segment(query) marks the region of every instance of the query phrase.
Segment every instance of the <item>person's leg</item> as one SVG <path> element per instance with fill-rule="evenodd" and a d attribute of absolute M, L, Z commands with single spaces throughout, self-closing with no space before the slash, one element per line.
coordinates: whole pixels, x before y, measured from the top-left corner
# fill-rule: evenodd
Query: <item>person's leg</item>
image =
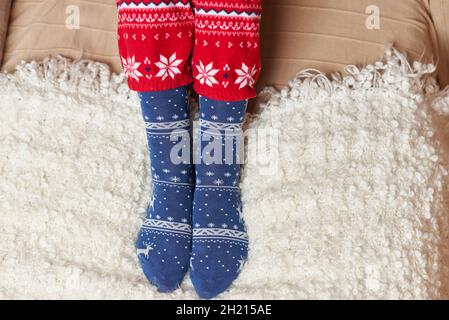
<path fill-rule="evenodd" d="M 260 43 L 259 36 L 261 8 L 261 0 L 193 0 L 195 15 L 195 40 L 192 63 L 195 91 L 200 94 L 200 146 L 198 151 L 202 156 L 201 161 L 196 164 L 196 185 L 194 198 L 192 255 L 190 275 L 197 293 L 204 298 L 211 298 L 224 291 L 239 274 L 247 257 L 248 241 L 243 219 L 239 185 L 240 177 L 240 165 L 236 161 L 238 150 L 236 143 L 242 136 L 241 127 L 248 100 L 256 96 L 254 87 L 260 72 Z M 209 136 L 222 139 L 224 146 L 214 140 L 208 141 Z M 230 157 L 234 160 L 228 163 Z"/>
<path fill-rule="evenodd" d="M 189 0 L 173 0 L 169 1 L 153 0 L 117 0 L 118 14 L 118 42 L 119 52 L 124 72 L 128 79 L 128 83 L 131 90 L 145 92 L 173 89 L 188 84 L 192 82 L 191 67 L 191 58 L 194 36 L 194 14 Z"/>
<path fill-rule="evenodd" d="M 248 239 L 242 215 L 242 208 L 239 185 L 240 179 L 240 162 L 239 151 L 243 143 L 242 124 L 247 104 L 247 100 L 235 102 L 226 102 L 200 97 L 200 141 L 197 155 L 200 159 L 196 164 L 196 183 L 194 199 L 193 224 L 193 241 L 190 276 L 197 293 L 203 298 L 211 298 L 227 289 L 240 272 L 247 257 L 248 245 Z"/>
<path fill-rule="evenodd" d="M 161 292 L 170 292 L 178 287 L 188 269 L 191 250 L 191 244 L 192 232 L 191 223 L 194 182 L 193 162 L 191 158 L 191 122 L 189 118 L 187 86 L 158 92 L 147 92 L 139 93 L 142 111 L 146 126 L 151 165 L 153 197 L 146 218 L 138 236 L 136 244 L 139 260 L 145 274 L 151 283 L 155 284 Z"/>
<path fill-rule="evenodd" d="M 260 36 L 261 0 L 193 0 L 195 16 L 195 39 L 192 62 L 192 70 L 194 78 L 194 89 L 199 95 L 220 101 L 238 101 L 252 98 L 256 96 L 254 87 L 261 69 L 260 48 Z"/>
<path fill-rule="evenodd" d="M 153 196 L 143 225 L 136 240 L 137 254 L 142 268 L 149 281 L 157 286 L 160 291 L 172 291 L 179 286 L 188 268 L 191 249 L 191 215 L 193 196 L 193 166 L 189 161 L 190 153 L 191 123 L 190 125 L 186 84 L 193 82 L 190 70 L 190 56 L 193 45 L 194 31 L 194 18 L 189 0 L 172 0 L 168 2 L 159 0 L 118 0 L 118 36 L 120 56 L 130 89 L 139 92 L 142 111 L 147 130 L 148 144 L 150 150 L 151 168 L 153 187 Z M 187 163 L 178 164 L 178 155 L 186 156 Z"/>

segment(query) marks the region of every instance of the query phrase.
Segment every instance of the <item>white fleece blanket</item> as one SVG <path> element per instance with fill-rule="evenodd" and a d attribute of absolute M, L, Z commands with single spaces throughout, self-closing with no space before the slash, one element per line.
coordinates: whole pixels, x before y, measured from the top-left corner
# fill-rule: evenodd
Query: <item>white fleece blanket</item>
<path fill-rule="evenodd" d="M 261 94 L 266 97 L 259 115 L 250 117 L 247 128 L 249 162 L 245 167 L 242 185 L 245 217 L 248 226 L 251 250 L 248 263 L 233 286 L 218 298 L 240 299 L 385 298 L 447 298 L 449 285 L 448 212 L 445 202 L 447 192 L 444 145 L 446 121 L 442 114 L 449 114 L 449 98 L 440 92 L 428 75 L 434 67 L 419 64 L 409 65 L 403 56 L 389 48 L 384 61 L 358 69 L 352 65 L 347 68 L 350 75 L 330 80 L 314 70 L 302 71 L 281 94 L 268 89 Z M 161 294 L 148 284 L 139 269 L 133 244 L 151 194 L 145 133 L 136 96 L 128 91 L 122 76 L 111 75 L 105 65 L 88 61 L 71 62 L 59 56 L 22 65 L 13 74 L 0 76 L 0 298 L 62 299 L 148 299 L 197 298 L 187 276 L 180 289 L 171 294 Z"/>

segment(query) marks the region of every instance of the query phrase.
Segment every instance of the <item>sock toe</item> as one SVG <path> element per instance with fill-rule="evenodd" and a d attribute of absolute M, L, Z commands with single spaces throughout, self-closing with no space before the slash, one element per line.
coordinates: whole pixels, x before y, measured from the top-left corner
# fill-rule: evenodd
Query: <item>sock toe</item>
<path fill-rule="evenodd" d="M 185 273 L 172 273 L 174 272 L 169 273 L 163 270 L 165 268 L 158 268 L 153 265 L 153 266 L 148 265 L 141 262 L 141 266 L 145 276 L 150 283 L 156 286 L 159 292 L 164 293 L 168 293 L 174 291 L 179 287 L 183 280 Z"/>
<path fill-rule="evenodd" d="M 227 290 L 232 283 L 237 277 L 221 278 L 208 277 L 191 271 L 190 276 L 193 285 L 198 295 L 203 299 L 211 299 L 217 296 Z"/>

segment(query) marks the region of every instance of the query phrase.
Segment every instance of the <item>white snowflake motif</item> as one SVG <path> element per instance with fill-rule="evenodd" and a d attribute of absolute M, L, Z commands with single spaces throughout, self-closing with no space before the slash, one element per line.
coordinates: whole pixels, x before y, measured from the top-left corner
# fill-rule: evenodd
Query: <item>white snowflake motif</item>
<path fill-rule="evenodd" d="M 159 116 L 155 118 L 157 119 L 156 120 L 160 121 L 164 120 L 164 117 L 163 116 Z"/>
<path fill-rule="evenodd" d="M 179 177 L 173 176 L 175 177 L 171 177 L 170 180 L 175 183 L 179 182 L 181 179 Z"/>
<path fill-rule="evenodd" d="M 215 185 L 219 186 L 223 184 L 224 182 L 224 181 L 220 179 L 216 179 L 214 182 Z"/>
<path fill-rule="evenodd" d="M 176 53 L 174 53 L 169 57 L 171 58 L 168 58 L 162 55 L 160 55 L 160 61 L 155 63 L 156 66 L 160 68 L 160 70 L 156 76 L 157 77 L 162 77 L 162 80 L 164 80 L 168 77 L 170 77 L 174 79 L 176 74 L 180 74 L 181 72 L 178 66 L 182 63 L 183 59 L 176 59 Z"/>
<path fill-rule="evenodd" d="M 126 76 L 129 78 L 135 79 L 138 83 L 140 77 L 144 76 L 138 70 L 138 69 L 141 64 L 141 63 L 135 61 L 135 56 L 131 56 L 133 57 L 128 57 L 126 60 L 123 56 L 121 59 L 122 59 L 123 68 Z"/>
<path fill-rule="evenodd" d="M 154 177 L 155 180 L 157 180 L 161 177 L 159 175 L 155 174 Z"/>
<path fill-rule="evenodd" d="M 184 217 L 181 221 L 184 223 L 187 223 L 189 221 L 185 218 Z"/>
<path fill-rule="evenodd" d="M 218 116 L 214 115 L 212 115 L 211 118 L 213 120 L 217 120 L 220 118 Z"/>
<path fill-rule="evenodd" d="M 224 223 L 223 225 L 222 223 L 222 228 L 226 229 L 228 226 L 228 225 Z"/>
<path fill-rule="evenodd" d="M 237 227 L 239 226 L 235 225 L 234 224 L 233 229 L 237 230 L 239 228 Z"/>
<path fill-rule="evenodd" d="M 174 218 L 170 216 L 166 218 L 168 219 L 166 220 L 170 221 L 174 221 Z"/>
<path fill-rule="evenodd" d="M 199 228 L 200 226 L 201 225 L 197 223 L 193 226 L 195 226 L 195 228 Z"/>
<path fill-rule="evenodd" d="M 214 176 L 214 172 L 209 171 L 205 173 L 207 177 L 208 176 L 211 177 L 209 176 Z"/>
<path fill-rule="evenodd" d="M 162 171 L 165 173 L 169 173 L 172 172 L 168 169 L 163 169 Z"/>
<path fill-rule="evenodd" d="M 241 272 L 243 268 L 246 263 L 246 260 L 241 256 L 239 260 L 238 261 L 239 264 L 237 272 L 239 273 Z"/>
<path fill-rule="evenodd" d="M 197 70 L 198 70 L 198 74 L 196 77 L 197 80 L 199 80 L 200 84 L 204 85 L 205 84 L 211 87 L 215 84 L 219 84 L 218 83 L 214 76 L 219 72 L 219 69 L 213 69 L 213 62 L 209 63 L 206 67 L 200 60 L 200 64 L 196 66 Z"/>
<path fill-rule="evenodd" d="M 234 117 L 229 117 L 226 119 L 230 122 L 234 121 L 235 120 Z"/>
<path fill-rule="evenodd" d="M 172 119 L 176 120 L 177 119 L 180 117 L 176 114 L 175 113 L 172 117 Z"/>
<path fill-rule="evenodd" d="M 210 223 L 209 222 L 208 227 L 212 228 L 216 225 L 214 223 Z"/>
<path fill-rule="evenodd" d="M 183 170 L 179 172 L 184 175 L 188 173 L 188 171 L 187 170 Z"/>
<path fill-rule="evenodd" d="M 256 65 L 255 64 L 251 70 L 250 71 L 248 66 L 244 63 L 242 63 L 242 65 L 241 69 L 236 69 L 235 71 L 238 75 L 238 77 L 235 82 L 235 84 L 240 84 L 239 89 L 241 89 L 247 86 L 253 86 L 255 82 L 254 77 L 257 71 L 256 69 Z"/>
<path fill-rule="evenodd" d="M 225 177 L 229 177 L 233 175 L 232 174 L 228 172 L 227 171 L 224 175 Z"/>
<path fill-rule="evenodd" d="M 154 209 L 154 204 L 155 200 L 156 200 L 154 196 L 153 196 L 150 202 L 150 208 Z"/>

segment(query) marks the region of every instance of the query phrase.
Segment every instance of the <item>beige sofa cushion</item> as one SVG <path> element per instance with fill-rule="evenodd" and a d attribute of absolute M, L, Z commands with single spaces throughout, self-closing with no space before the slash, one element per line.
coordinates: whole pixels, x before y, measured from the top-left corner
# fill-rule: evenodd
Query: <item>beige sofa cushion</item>
<path fill-rule="evenodd" d="M 1 64 L 3 55 L 3 51 L 6 39 L 8 23 L 10 14 L 10 9 L 12 0 L 3 0 L 1 1 L 0 2 L 0 66 Z"/>
<path fill-rule="evenodd" d="M 11 12 L 11 18 L 4 56 L 3 70 L 12 71 L 21 60 L 42 59 L 49 55 L 61 54 L 75 59 L 84 58 L 102 61 L 111 65 L 115 71 L 119 71 L 121 67 L 118 58 L 116 36 L 116 5 L 115 0 L 32 0 L 14 0 Z M 80 29 L 70 29 L 66 27 L 66 20 L 70 15 L 66 12 L 73 13 L 72 6 L 78 7 L 80 15 Z"/>
<path fill-rule="evenodd" d="M 277 0 L 275 1 L 265 1 L 263 31 L 264 35 L 263 54 L 265 70 L 261 82 L 266 82 L 282 85 L 288 79 L 294 76 L 297 70 L 308 67 L 315 68 L 325 72 L 340 70 L 347 64 L 364 64 L 372 62 L 381 57 L 385 49 L 385 44 L 392 43 L 400 50 L 406 52 L 411 59 L 420 59 L 426 61 L 434 61 L 436 57 L 432 40 L 434 32 L 426 1 L 392 0 Z M 380 9 L 380 29 L 376 30 L 367 29 L 365 22 L 369 16 L 366 12 L 369 5 L 375 5 Z"/>
<path fill-rule="evenodd" d="M 263 41 L 262 46 L 263 70 L 259 84 L 259 88 L 266 84 L 282 86 L 299 70 L 306 68 L 316 68 L 326 72 L 339 71 L 346 65 L 351 63 L 364 64 L 375 61 L 382 56 L 385 44 L 392 43 L 400 50 L 408 53 L 411 59 L 420 59 L 428 62 L 438 60 L 438 51 L 434 49 L 435 32 L 430 18 L 428 0 L 264 0 L 262 24 Z M 114 71 L 120 72 L 121 68 L 117 53 L 116 34 L 116 17 L 115 0 L 97 0 L 93 1 L 77 0 L 15 0 L 12 10 L 10 32 L 7 41 L 3 69 L 10 71 L 22 60 L 41 59 L 50 54 L 61 54 L 74 58 L 88 58 L 103 61 L 111 65 Z M 66 9 L 69 5 L 79 6 L 81 14 L 81 28 L 77 30 L 70 30 L 65 27 Z M 376 5 L 380 10 L 380 30 L 368 30 L 364 24 L 368 16 L 365 12 L 368 5 Z"/>

